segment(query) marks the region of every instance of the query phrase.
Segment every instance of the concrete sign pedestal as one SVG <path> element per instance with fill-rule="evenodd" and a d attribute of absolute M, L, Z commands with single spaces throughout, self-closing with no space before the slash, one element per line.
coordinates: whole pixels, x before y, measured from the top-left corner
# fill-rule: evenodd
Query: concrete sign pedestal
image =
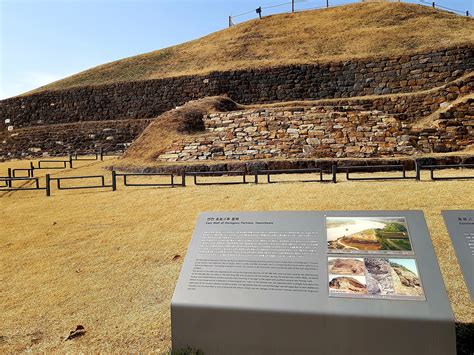
<path fill-rule="evenodd" d="M 200 214 L 180 275 L 171 304 L 173 351 L 189 348 L 202 350 L 206 354 L 450 354 L 455 354 L 455 337 L 454 320 L 423 215 L 421 211 L 377 211 L 329 212 L 214 212 Z"/>
<path fill-rule="evenodd" d="M 442 211 L 443 216 L 458 260 L 471 296 L 471 299 L 474 300 L 474 210 L 451 210 L 447 211 Z"/>

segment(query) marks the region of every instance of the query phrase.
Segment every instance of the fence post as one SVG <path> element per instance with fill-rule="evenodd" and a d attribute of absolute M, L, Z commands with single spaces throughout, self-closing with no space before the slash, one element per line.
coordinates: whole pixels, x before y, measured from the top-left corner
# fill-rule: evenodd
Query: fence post
<path fill-rule="evenodd" d="M 103 161 L 103 149 L 101 146 L 99 150 L 100 161 Z"/>
<path fill-rule="evenodd" d="M 466 11 L 466 16 L 469 17 L 469 10 Z"/>
<path fill-rule="evenodd" d="M 114 170 L 112 170 L 112 191 L 116 191 L 116 171 Z"/>
<path fill-rule="evenodd" d="M 415 163 L 416 181 L 420 181 L 421 173 L 420 171 L 421 167 L 418 161 L 416 160 L 415 159 Z"/>
<path fill-rule="evenodd" d="M 72 155 L 71 153 L 69 156 L 69 167 L 72 168 L 73 168 L 73 162 L 72 164 L 73 160 Z"/>
<path fill-rule="evenodd" d="M 329 0 L 326 0 L 326 6 L 328 9 L 329 5 Z"/>
<path fill-rule="evenodd" d="M 186 173 L 184 167 L 181 174 L 182 176 L 182 185 L 183 187 L 186 186 Z"/>
<path fill-rule="evenodd" d="M 432 2 L 432 7 L 435 8 L 435 2 Z"/>
<path fill-rule="evenodd" d="M 232 18 L 229 14 L 228 19 L 228 27 L 230 28 L 232 25 Z"/>
<path fill-rule="evenodd" d="M 8 179 L 9 177 L 8 184 L 8 188 L 11 188 L 12 186 L 12 180 L 11 182 L 12 174 L 12 169 L 10 168 L 8 168 Z"/>
<path fill-rule="evenodd" d="M 295 0 L 292 0 L 292 13 L 294 13 L 295 7 L 294 9 L 294 4 Z"/>
<path fill-rule="evenodd" d="M 50 178 L 50 174 L 46 174 L 46 183 L 45 181 L 46 185 L 45 187 L 46 191 L 46 196 L 51 196 L 51 191 Z"/>
<path fill-rule="evenodd" d="M 258 176 L 258 170 L 256 170 L 255 173 L 254 183 L 257 184 L 259 183 Z"/>
<path fill-rule="evenodd" d="M 34 166 L 33 162 L 30 162 L 30 165 L 31 177 L 34 177 Z"/>
<path fill-rule="evenodd" d="M 333 164 L 331 167 L 332 175 L 332 182 L 335 183 L 337 182 L 337 166 Z"/>

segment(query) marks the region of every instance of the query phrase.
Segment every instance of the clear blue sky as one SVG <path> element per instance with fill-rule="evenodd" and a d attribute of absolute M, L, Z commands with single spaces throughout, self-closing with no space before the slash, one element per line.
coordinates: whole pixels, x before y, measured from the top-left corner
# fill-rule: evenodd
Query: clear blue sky
<path fill-rule="evenodd" d="M 259 6 L 263 7 L 285 3 L 292 0 L 111 0 L 0 0 L 0 99 L 19 94 L 97 65 L 133 55 L 158 49 L 193 39 L 227 27 L 228 15 L 234 15 L 254 9 Z M 474 0 L 438 0 L 443 5 L 474 13 Z M 297 8 L 307 8 L 325 5 L 326 0 L 298 0 Z M 272 9 L 264 9 L 264 14 L 283 11 L 290 8 L 290 4 Z M 356 1 L 344 0 L 330 0 L 330 4 L 340 4 Z M 255 17 L 255 12 L 245 16 L 239 17 L 236 22 Z M 418 0 L 409 0 L 417 4 Z"/>

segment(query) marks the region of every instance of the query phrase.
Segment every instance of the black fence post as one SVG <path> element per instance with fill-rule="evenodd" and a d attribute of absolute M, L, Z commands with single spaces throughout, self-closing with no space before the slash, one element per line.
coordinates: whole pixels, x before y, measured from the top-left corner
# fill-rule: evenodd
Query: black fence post
<path fill-rule="evenodd" d="M 256 170 L 254 176 L 254 183 L 257 184 L 259 183 L 258 176 L 258 170 Z"/>
<path fill-rule="evenodd" d="M 116 171 L 114 170 L 112 170 L 112 191 L 116 191 Z"/>
<path fill-rule="evenodd" d="M 101 146 L 99 149 L 99 153 L 100 161 L 103 161 L 103 155 L 104 157 L 103 149 Z"/>
<path fill-rule="evenodd" d="M 331 167 L 332 175 L 332 182 L 335 183 L 337 182 L 337 166 L 333 164 Z"/>
<path fill-rule="evenodd" d="M 73 168 L 73 158 L 71 153 L 69 156 L 69 167 L 72 168 Z"/>
<path fill-rule="evenodd" d="M 435 2 L 432 2 L 432 7 L 435 8 Z"/>
<path fill-rule="evenodd" d="M 46 182 L 45 180 L 46 186 L 45 185 L 46 192 L 46 196 L 51 196 L 51 187 L 50 174 L 46 174 Z"/>
<path fill-rule="evenodd" d="M 185 187 L 186 185 L 186 173 L 184 167 L 181 174 L 182 176 L 182 186 Z"/>
<path fill-rule="evenodd" d="M 326 0 L 326 6 L 328 9 L 329 5 L 329 0 Z"/>
<path fill-rule="evenodd" d="M 415 162 L 415 166 L 416 178 L 415 176 L 416 181 L 420 181 L 421 177 L 421 165 L 416 159 Z"/>
<path fill-rule="evenodd" d="M 12 188 L 12 180 L 11 182 L 12 174 L 12 169 L 10 168 L 8 168 L 8 179 L 9 177 L 8 184 L 8 188 Z"/>
<path fill-rule="evenodd" d="M 466 14 L 466 16 L 469 17 L 469 11 L 467 9 Z"/>

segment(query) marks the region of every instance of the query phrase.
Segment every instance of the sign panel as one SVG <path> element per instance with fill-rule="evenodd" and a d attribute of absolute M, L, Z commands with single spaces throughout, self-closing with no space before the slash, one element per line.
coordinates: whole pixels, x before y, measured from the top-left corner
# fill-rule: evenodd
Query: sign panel
<path fill-rule="evenodd" d="M 446 225 L 460 265 L 472 299 L 474 300 L 474 210 L 448 210 L 442 212 L 444 219 Z"/>
<path fill-rule="evenodd" d="M 363 354 L 397 353 L 412 354 L 455 354 L 454 321 L 422 212 L 418 211 L 375 211 L 329 212 L 214 212 L 200 214 L 177 284 L 171 305 L 173 351 L 190 347 L 202 350 L 205 354 L 278 353 Z"/>

